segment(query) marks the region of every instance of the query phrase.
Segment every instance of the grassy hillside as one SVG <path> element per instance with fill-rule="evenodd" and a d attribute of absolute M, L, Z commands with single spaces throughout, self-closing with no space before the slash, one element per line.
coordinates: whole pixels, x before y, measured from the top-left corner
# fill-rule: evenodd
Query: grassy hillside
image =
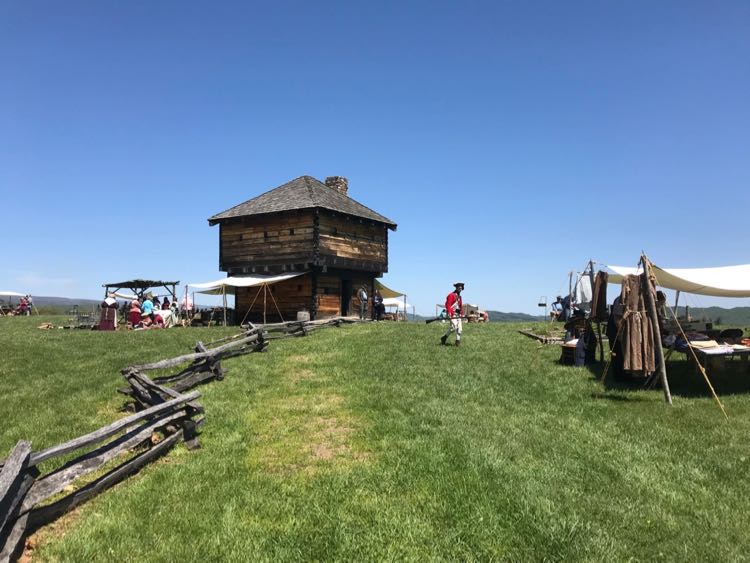
<path fill-rule="evenodd" d="M 750 377 L 732 368 L 714 380 L 731 418 L 725 421 L 698 378 L 680 360 L 670 363 L 675 407 L 664 406 L 660 391 L 643 391 L 622 383 L 599 384 L 592 371 L 557 365 L 559 352 L 518 334 L 512 324 L 467 325 L 462 348 L 438 346 L 443 326 L 414 323 L 378 323 L 321 331 L 305 338 L 273 342 L 268 352 L 227 360 L 227 379 L 202 387 L 207 418 L 200 451 L 174 450 L 163 460 L 87 504 L 34 538 L 36 561 L 306 560 L 653 560 L 742 560 L 750 550 L 750 481 L 746 478 L 750 461 Z M 74 437 L 119 417 L 119 369 L 128 364 L 172 356 L 191 349 L 196 340 L 211 341 L 232 329 L 180 329 L 134 333 L 112 333 L 35 330 L 36 319 L 0 319 L 0 341 L 5 359 L 0 365 L 0 457 L 21 438 L 32 439 L 35 450 Z"/>

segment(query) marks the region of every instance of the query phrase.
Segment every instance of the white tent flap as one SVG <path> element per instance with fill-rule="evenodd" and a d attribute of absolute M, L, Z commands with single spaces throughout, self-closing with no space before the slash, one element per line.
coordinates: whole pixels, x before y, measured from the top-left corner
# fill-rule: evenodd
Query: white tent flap
<path fill-rule="evenodd" d="M 306 272 L 294 272 L 292 273 L 272 276 L 227 277 L 213 282 L 187 284 L 191 291 L 204 294 L 221 294 L 225 292 L 226 288 L 251 287 L 276 283 L 306 274 Z"/>
<path fill-rule="evenodd" d="M 25 294 L 20 293 L 12 291 L 0 291 L 0 296 L 7 297 L 25 297 Z"/>
<path fill-rule="evenodd" d="M 138 296 L 134 294 L 129 294 L 118 292 L 111 292 L 107 295 L 118 299 L 122 299 L 130 301 L 138 299 Z"/>
<path fill-rule="evenodd" d="M 389 306 L 396 307 L 399 309 L 404 310 L 406 309 L 407 305 L 403 300 L 396 298 L 383 298 L 383 305 L 387 307 Z M 414 307 L 413 305 L 409 304 L 408 307 Z"/>
<path fill-rule="evenodd" d="M 750 264 L 733 266 L 710 268 L 664 269 L 652 264 L 655 277 L 658 285 L 668 289 L 678 290 L 687 293 L 721 297 L 750 297 Z M 623 276 L 630 274 L 637 274 L 641 272 L 640 268 L 613 266 L 606 267 L 616 273 L 609 276 L 609 283 L 621 283 Z"/>

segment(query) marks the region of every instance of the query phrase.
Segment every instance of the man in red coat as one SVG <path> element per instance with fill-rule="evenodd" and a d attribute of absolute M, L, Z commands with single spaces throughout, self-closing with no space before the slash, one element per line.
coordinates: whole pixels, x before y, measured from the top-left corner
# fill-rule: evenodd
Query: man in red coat
<path fill-rule="evenodd" d="M 449 335 L 455 331 L 455 345 L 459 346 L 461 341 L 463 305 L 461 296 L 461 292 L 464 288 L 464 282 L 458 282 L 454 284 L 454 291 L 447 295 L 445 305 L 445 309 L 450 319 L 450 324 L 447 332 L 440 339 L 442 345 L 446 345 Z"/>

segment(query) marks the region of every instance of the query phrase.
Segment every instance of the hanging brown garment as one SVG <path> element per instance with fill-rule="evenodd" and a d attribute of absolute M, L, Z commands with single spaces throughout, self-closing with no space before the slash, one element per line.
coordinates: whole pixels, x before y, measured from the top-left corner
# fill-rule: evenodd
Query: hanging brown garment
<path fill-rule="evenodd" d="M 592 309 L 590 319 L 595 322 L 603 322 L 607 320 L 607 295 L 608 273 L 599 270 L 596 275 L 594 282 L 592 305 Z"/>
<path fill-rule="evenodd" d="M 628 275 L 623 278 L 621 297 L 625 311 L 623 321 L 624 325 L 622 329 L 623 367 L 626 371 L 650 373 L 655 372 L 655 359 L 653 341 L 653 329 L 646 311 L 642 292 L 650 288 L 642 288 L 642 277 L 635 275 Z"/>

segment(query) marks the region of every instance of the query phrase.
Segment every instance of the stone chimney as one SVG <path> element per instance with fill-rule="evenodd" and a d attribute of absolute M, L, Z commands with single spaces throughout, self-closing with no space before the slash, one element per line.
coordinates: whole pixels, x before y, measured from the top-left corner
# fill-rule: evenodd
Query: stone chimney
<path fill-rule="evenodd" d="M 337 191 L 343 195 L 348 197 L 348 179 L 344 177 L 338 176 L 333 176 L 325 178 L 325 185 Z"/>

